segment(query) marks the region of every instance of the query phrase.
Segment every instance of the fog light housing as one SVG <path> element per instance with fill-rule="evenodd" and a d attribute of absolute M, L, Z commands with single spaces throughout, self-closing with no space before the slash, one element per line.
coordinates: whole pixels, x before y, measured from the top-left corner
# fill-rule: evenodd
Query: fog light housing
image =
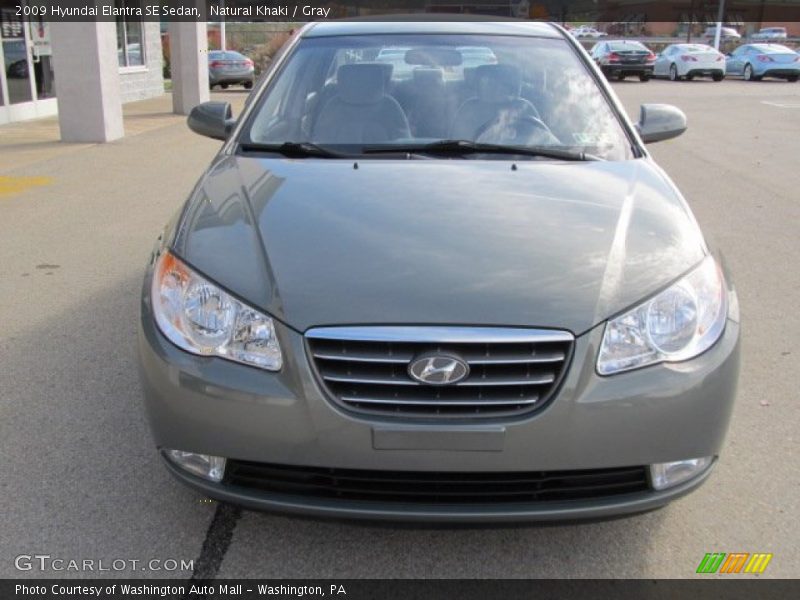
<path fill-rule="evenodd" d="M 224 475 L 226 458 L 209 455 L 169 449 L 165 451 L 165 456 L 172 462 L 182 469 L 193 474 L 213 482 L 220 482 Z"/>
<path fill-rule="evenodd" d="M 698 458 L 666 463 L 658 463 L 650 466 L 650 472 L 652 485 L 655 490 L 662 490 L 672 487 L 688 480 L 703 471 L 711 464 L 713 457 Z"/>

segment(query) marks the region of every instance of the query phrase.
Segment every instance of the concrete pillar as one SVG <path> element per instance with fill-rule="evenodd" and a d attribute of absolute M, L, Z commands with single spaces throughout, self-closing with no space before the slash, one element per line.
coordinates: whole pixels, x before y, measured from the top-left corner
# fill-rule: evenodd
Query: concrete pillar
<path fill-rule="evenodd" d="M 64 22 L 52 21 L 50 27 L 54 72 L 57 84 L 57 100 L 61 138 L 64 142 L 108 142 L 124 136 L 117 48 L 116 26 L 114 22 Z"/>
<path fill-rule="evenodd" d="M 208 53 L 207 24 L 203 22 L 171 22 L 169 26 L 170 64 L 172 83 L 173 113 L 188 115 L 195 106 L 210 99 L 208 72 Z"/>

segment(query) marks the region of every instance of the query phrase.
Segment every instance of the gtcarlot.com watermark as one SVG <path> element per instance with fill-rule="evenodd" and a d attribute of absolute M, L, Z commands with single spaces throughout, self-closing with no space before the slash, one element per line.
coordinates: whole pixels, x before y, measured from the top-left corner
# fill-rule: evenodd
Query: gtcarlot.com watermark
<path fill-rule="evenodd" d="M 14 566 L 18 571 L 29 572 L 134 572 L 148 571 L 159 572 L 193 571 L 194 567 L 193 560 L 167 558 L 142 559 L 122 558 L 100 559 L 94 558 L 70 558 L 53 556 L 49 554 L 19 554 L 14 559 Z"/>

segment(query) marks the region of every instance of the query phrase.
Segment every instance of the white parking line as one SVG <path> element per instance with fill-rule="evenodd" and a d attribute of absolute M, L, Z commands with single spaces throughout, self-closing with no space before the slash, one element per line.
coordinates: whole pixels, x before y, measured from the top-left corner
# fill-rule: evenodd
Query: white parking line
<path fill-rule="evenodd" d="M 762 100 L 761 103 L 782 108 L 800 108 L 800 102 L 781 102 Z"/>

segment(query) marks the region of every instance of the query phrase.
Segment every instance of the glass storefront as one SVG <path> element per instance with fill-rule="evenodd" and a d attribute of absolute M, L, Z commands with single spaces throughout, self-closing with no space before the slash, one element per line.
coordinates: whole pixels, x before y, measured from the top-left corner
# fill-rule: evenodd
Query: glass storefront
<path fill-rule="evenodd" d="M 0 12 L 0 67 L 0 123 L 37 117 L 55 113 L 56 108 L 55 101 L 56 91 L 50 40 L 49 24 L 40 20 L 29 20 L 18 17 L 12 8 L 2 8 Z"/>
<path fill-rule="evenodd" d="M 143 34 L 143 23 L 141 19 L 127 19 L 123 17 L 118 17 L 116 22 L 117 34 L 118 61 L 121 68 L 132 67 L 140 67 L 145 65 Z M 115 5 L 121 9 L 141 8 L 141 0 L 116 0 Z"/>
<path fill-rule="evenodd" d="M 28 62 L 26 43 L 24 39 L 4 39 L 2 43 L 3 49 L 4 65 L 10 104 L 28 102 L 33 100 L 30 77 L 30 70 Z"/>
<path fill-rule="evenodd" d="M 52 49 L 49 32 L 49 24 L 41 20 L 29 22 L 29 27 L 33 62 L 35 91 L 38 99 L 55 98 L 55 81 L 52 60 Z"/>

